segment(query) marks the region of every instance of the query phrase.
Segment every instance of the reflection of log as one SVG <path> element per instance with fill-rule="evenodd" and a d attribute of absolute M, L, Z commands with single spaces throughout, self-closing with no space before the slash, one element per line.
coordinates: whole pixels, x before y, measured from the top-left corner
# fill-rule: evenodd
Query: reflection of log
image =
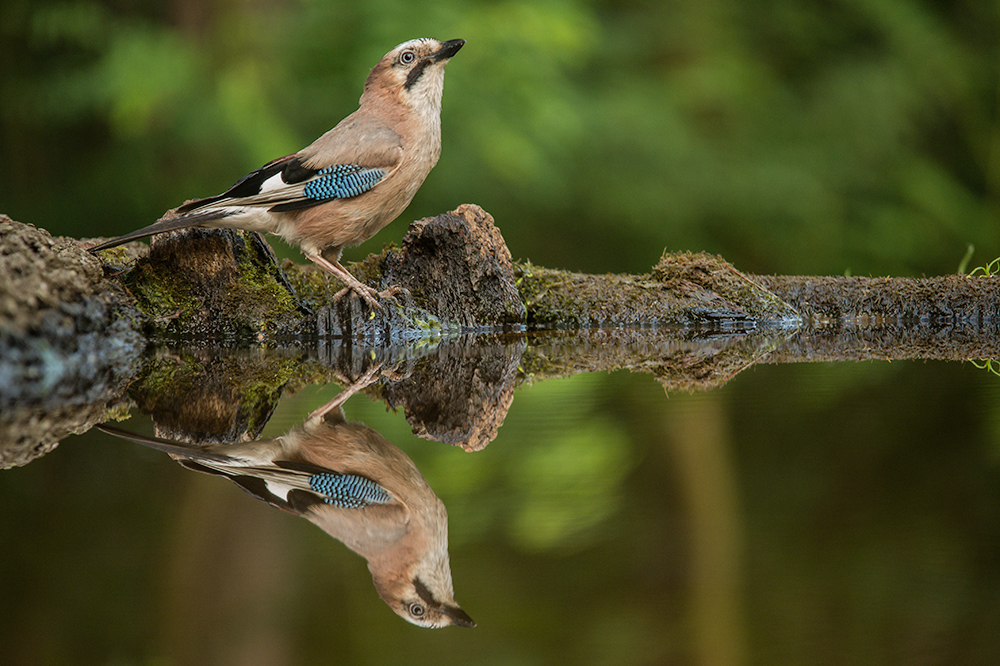
<path fill-rule="evenodd" d="M 752 365 L 792 333 L 788 332 L 715 332 L 693 329 L 606 329 L 598 330 L 549 332 L 530 335 L 521 364 L 526 379 L 535 381 L 584 373 L 624 370 L 651 374 L 669 391 L 704 391 L 721 386 L 738 373 Z"/>
<path fill-rule="evenodd" d="M 105 381 L 105 393 L 85 390 L 74 398 L 71 391 L 87 385 L 82 379 L 62 385 L 53 392 L 60 399 L 27 401 L 0 412 L 0 468 L 24 464 L 47 451 L 69 432 L 83 432 L 111 416 L 110 407 L 132 403 L 151 417 L 159 433 L 197 443 L 245 441 L 261 430 L 280 394 L 309 384 L 336 381 L 346 386 L 371 369 L 380 373 L 380 381 L 366 390 L 370 397 L 403 409 L 407 420 L 419 436 L 475 450 L 485 447 L 497 434 L 519 384 L 580 373 L 626 370 L 651 374 L 669 392 L 715 389 L 754 363 L 925 357 L 958 359 L 1000 356 L 1000 334 L 967 340 L 956 327 L 947 331 L 961 341 L 949 355 L 948 336 L 936 336 L 933 327 L 903 328 L 884 327 L 874 330 L 826 327 L 819 329 L 729 332 L 692 329 L 613 329 L 512 334 L 500 336 L 451 336 L 435 343 L 368 348 L 344 340 L 306 349 L 183 348 L 148 356 L 128 382 L 119 380 L 116 393 Z"/>
<path fill-rule="evenodd" d="M 481 450 L 494 439 L 512 403 L 525 343 L 523 335 L 485 337 L 481 336 L 458 338 L 442 343 L 435 354 L 419 361 L 405 376 L 393 381 L 384 382 L 380 394 L 390 407 L 402 407 L 414 433 L 422 438 L 460 446 L 468 451 Z"/>

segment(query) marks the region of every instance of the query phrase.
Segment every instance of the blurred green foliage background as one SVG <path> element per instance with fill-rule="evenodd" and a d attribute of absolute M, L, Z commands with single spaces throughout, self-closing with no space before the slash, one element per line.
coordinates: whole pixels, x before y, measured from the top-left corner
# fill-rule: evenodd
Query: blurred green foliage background
<path fill-rule="evenodd" d="M 7 0 L 0 8 L 0 158 L 0 211 L 58 234 L 111 236 L 146 224 L 187 198 L 213 195 L 256 166 L 304 146 L 355 108 L 368 69 L 393 45 L 418 35 L 470 40 L 449 67 L 443 111 L 444 147 L 441 161 L 404 217 L 407 221 L 474 201 L 494 214 L 515 256 L 546 265 L 589 271 L 643 271 L 654 263 L 663 249 L 717 251 L 746 271 L 783 273 L 930 274 L 954 272 L 969 243 L 979 248 L 972 265 L 985 263 L 999 252 L 1000 122 L 998 115 L 1000 11 L 996 2 L 907 0 L 759 1 L 564 0 L 300 2 L 84 0 L 50 2 Z M 404 234 L 399 222 L 347 258 L 354 259 Z"/>

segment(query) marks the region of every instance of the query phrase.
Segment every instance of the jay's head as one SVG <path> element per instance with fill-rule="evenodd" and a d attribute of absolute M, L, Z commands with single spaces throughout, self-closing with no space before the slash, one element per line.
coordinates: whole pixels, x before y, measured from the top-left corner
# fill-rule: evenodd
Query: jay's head
<path fill-rule="evenodd" d="M 377 593 L 395 613 L 412 624 L 428 628 L 439 628 L 447 626 L 474 627 L 477 623 L 455 602 L 450 561 L 447 549 L 447 513 L 443 504 L 436 496 L 430 501 L 413 502 L 409 505 L 410 513 L 406 539 L 401 539 L 383 556 L 369 559 L 369 567 Z"/>
<path fill-rule="evenodd" d="M 412 578 L 380 577 L 373 572 L 376 588 L 382 598 L 390 608 L 402 618 L 415 625 L 428 628 L 440 628 L 448 626 L 475 627 L 476 623 L 454 600 L 451 584 L 450 567 L 445 571 L 426 571 L 426 583 L 419 573 Z M 447 560 L 444 567 L 448 567 Z"/>
<path fill-rule="evenodd" d="M 455 39 L 444 42 L 428 38 L 419 38 L 402 43 L 387 53 L 372 70 L 365 84 L 365 95 L 389 95 L 409 106 L 418 108 L 427 106 L 439 108 L 443 89 L 444 68 L 449 59 L 459 51 L 465 43 L 465 39 Z"/>

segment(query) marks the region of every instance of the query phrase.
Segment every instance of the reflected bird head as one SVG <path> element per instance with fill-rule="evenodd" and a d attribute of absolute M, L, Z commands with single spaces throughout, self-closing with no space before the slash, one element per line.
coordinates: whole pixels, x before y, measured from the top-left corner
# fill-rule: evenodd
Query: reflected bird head
<path fill-rule="evenodd" d="M 454 601 L 451 581 L 450 570 L 446 560 L 442 576 L 429 577 L 430 585 L 418 575 L 408 580 L 383 581 L 381 586 L 376 578 L 376 587 L 384 602 L 402 618 L 415 625 L 427 628 L 440 628 L 448 626 L 475 627 L 477 623 Z"/>

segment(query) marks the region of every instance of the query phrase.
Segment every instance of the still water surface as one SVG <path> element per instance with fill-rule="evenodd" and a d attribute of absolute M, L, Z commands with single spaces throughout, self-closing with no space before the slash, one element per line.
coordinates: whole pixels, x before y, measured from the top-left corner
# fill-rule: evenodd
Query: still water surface
<path fill-rule="evenodd" d="M 502 423 L 477 452 L 415 436 L 405 408 L 392 410 L 372 392 L 355 394 L 343 404 L 347 421 L 363 423 L 410 458 L 447 509 L 449 551 L 455 598 L 479 626 L 428 630 L 404 622 L 380 600 L 363 559 L 310 523 L 256 499 L 224 479 L 184 469 L 164 453 L 93 430 L 66 438 L 55 450 L 23 467 L 0 472 L 0 560 L 5 571 L 0 616 L 0 664 L 568 664 L 1000 664 L 1000 377 L 963 362 L 896 362 L 760 364 L 738 373 L 725 385 L 706 391 L 667 391 L 652 375 L 622 371 L 529 380 L 522 376 L 511 399 L 481 399 Z M 259 436 L 285 436 L 342 389 L 337 383 L 286 387 Z M 135 406 L 117 426 L 134 432 L 165 435 Z M 425 397 L 405 405 L 412 412 L 435 413 Z M 386 368 L 382 387 L 406 381 Z M 487 382 L 478 395 L 500 391 Z M 159 357 L 181 362 L 175 350 Z"/>

